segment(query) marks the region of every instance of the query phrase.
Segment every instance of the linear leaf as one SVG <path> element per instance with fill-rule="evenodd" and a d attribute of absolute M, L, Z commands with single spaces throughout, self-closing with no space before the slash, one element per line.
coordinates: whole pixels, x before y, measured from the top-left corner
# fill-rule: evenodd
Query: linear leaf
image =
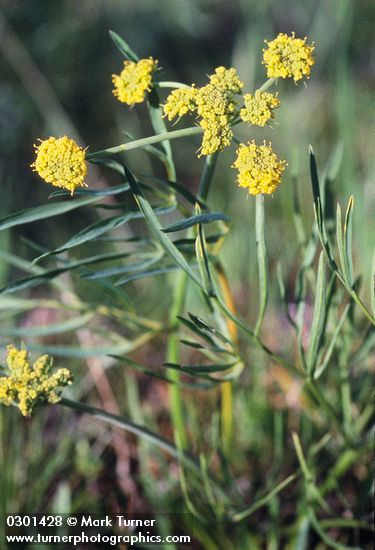
<path fill-rule="evenodd" d="M 188 314 L 191 320 L 197 328 L 204 329 L 202 330 L 207 331 L 225 343 L 232 345 L 231 341 L 219 332 L 218 332 L 216 328 L 210 325 L 200 317 L 188 312 Z"/>
<path fill-rule="evenodd" d="M 46 353 L 53 356 L 77 358 L 80 359 L 90 357 L 96 357 L 107 356 L 113 354 L 129 353 L 141 345 L 136 341 L 129 341 L 125 340 L 121 343 L 117 344 L 111 343 L 101 346 L 92 346 L 88 347 L 64 345 L 49 345 L 29 344 L 27 349 L 40 353 Z"/>
<path fill-rule="evenodd" d="M 212 213 L 207 213 L 195 215 L 190 217 L 183 220 L 178 221 L 169 225 L 161 230 L 165 233 L 175 232 L 184 230 L 194 226 L 198 224 L 204 224 L 219 220 L 230 222 L 230 218 L 224 214 L 217 212 Z"/>
<path fill-rule="evenodd" d="M 203 288 L 199 280 L 184 257 L 174 245 L 171 241 L 162 231 L 162 227 L 151 206 L 145 198 L 140 188 L 133 175 L 125 165 L 124 166 L 125 172 L 136 201 L 140 209 L 144 216 L 150 230 L 153 235 L 160 243 L 166 252 L 181 269 L 201 288 Z"/>
<path fill-rule="evenodd" d="M 68 262 L 62 267 L 49 270 L 43 270 L 38 274 L 25 277 L 12 282 L 0 288 L 0 294 L 5 294 L 14 292 L 28 288 L 34 287 L 51 280 L 63 273 L 71 271 L 88 265 L 121 258 L 127 255 L 127 253 L 113 253 L 109 254 L 104 254 L 85 258 L 72 262 Z"/>
<path fill-rule="evenodd" d="M 147 259 L 130 264 L 118 266 L 104 270 L 82 274 L 80 278 L 92 280 L 100 278 L 110 277 L 115 275 L 119 275 L 124 273 L 135 272 L 133 271 L 142 272 L 143 268 L 149 267 L 154 264 L 160 260 L 160 256 L 148 254 L 143 256 Z"/>
<path fill-rule="evenodd" d="M 195 244 L 195 248 L 198 265 L 202 281 L 207 294 L 210 297 L 215 297 L 216 295 L 212 279 L 206 247 L 204 232 L 202 224 L 199 224 L 198 233 Z M 199 205 L 196 205 L 197 211 L 199 211 Z"/>
<path fill-rule="evenodd" d="M 75 195 L 92 196 L 100 197 L 111 196 L 115 195 L 120 194 L 129 190 L 129 183 L 123 183 L 118 185 L 110 187 L 106 189 L 78 189 L 75 191 Z M 69 192 L 62 190 L 58 190 L 51 193 L 49 197 L 52 198 L 60 196 L 70 196 Z"/>
<path fill-rule="evenodd" d="M 205 211 L 208 208 L 204 201 L 191 192 L 185 185 L 177 181 L 165 180 L 146 174 L 141 174 L 140 177 L 147 180 L 158 183 L 164 187 L 168 187 L 172 189 L 184 197 L 190 204 L 195 205 L 197 202 Z"/>
<path fill-rule="evenodd" d="M 354 197 L 352 195 L 349 200 L 347 209 L 345 217 L 344 230 L 344 253 L 346 268 L 347 269 L 348 283 L 351 287 L 354 285 L 353 260 L 352 259 L 352 240 L 353 218 Z"/>
<path fill-rule="evenodd" d="M 106 412 L 91 406 L 64 398 L 58 403 L 83 413 L 87 413 L 92 416 L 128 431 L 144 439 L 159 448 L 167 452 L 178 460 L 185 463 L 189 467 L 196 471 L 199 471 L 199 466 L 197 461 L 186 452 L 177 450 L 170 442 L 152 432 L 146 427 L 130 422 L 123 418 Z"/>
<path fill-rule="evenodd" d="M 25 224 L 60 215 L 73 210 L 93 203 L 98 200 L 97 197 L 91 197 L 89 198 L 57 202 L 23 210 L 6 216 L 0 219 L 0 231 L 16 226 Z"/>
<path fill-rule="evenodd" d="M 341 269 L 345 280 L 348 285 L 348 274 L 344 251 L 344 244 L 342 228 L 342 219 L 341 208 L 339 204 L 337 204 L 336 223 L 336 237 L 339 254 Z"/>
<path fill-rule="evenodd" d="M 131 61 L 138 62 L 139 58 L 137 54 L 133 51 L 124 39 L 115 32 L 109 29 L 109 33 L 110 37 L 118 49 L 124 56 L 126 59 Z"/>
<path fill-rule="evenodd" d="M 144 278 L 157 275 L 165 274 L 176 271 L 180 268 L 174 264 L 173 266 L 169 266 L 158 268 L 153 269 L 142 272 L 129 275 L 118 280 L 115 284 L 117 286 L 128 284 L 130 282 Z"/>
<path fill-rule="evenodd" d="M 326 285 L 325 274 L 324 253 L 321 252 L 319 260 L 318 272 L 316 290 L 313 319 L 310 334 L 309 348 L 307 356 L 307 361 L 308 373 L 312 376 L 314 372 L 318 356 L 321 339 L 323 335 L 326 312 Z"/>
<path fill-rule="evenodd" d="M 138 363 L 127 357 L 115 355 L 110 355 L 115 359 L 126 364 L 128 366 L 137 370 L 150 377 L 165 381 L 170 384 L 176 384 L 184 388 L 193 389 L 209 389 L 214 387 L 216 383 L 208 382 L 194 382 L 196 383 L 183 382 L 179 380 L 175 380 L 169 377 L 158 372 L 153 369 L 145 367 Z"/>
<path fill-rule="evenodd" d="M 336 327 L 328 347 L 325 354 L 324 358 L 320 366 L 316 370 L 314 375 L 314 379 L 317 380 L 323 373 L 328 366 L 334 350 L 339 335 L 342 327 L 347 317 L 348 313 L 350 309 L 350 303 L 345 308 L 343 313 Z"/>
<path fill-rule="evenodd" d="M 164 366 L 168 368 L 180 369 L 181 373 L 185 371 L 192 375 L 197 374 L 208 374 L 217 372 L 221 372 L 229 369 L 236 365 L 238 361 L 225 364 L 198 365 L 181 365 L 173 363 L 164 363 Z"/>
<path fill-rule="evenodd" d="M 94 312 L 88 312 L 86 314 L 63 321 L 59 323 L 37 326 L 4 329 L 0 330 L 0 335 L 4 337 L 12 336 L 17 337 L 25 336 L 28 337 L 41 337 L 74 331 L 86 325 L 94 316 Z"/>

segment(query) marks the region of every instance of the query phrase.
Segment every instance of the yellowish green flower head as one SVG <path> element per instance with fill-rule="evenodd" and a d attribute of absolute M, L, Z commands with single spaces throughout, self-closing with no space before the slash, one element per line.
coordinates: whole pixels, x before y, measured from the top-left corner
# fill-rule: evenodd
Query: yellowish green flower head
<path fill-rule="evenodd" d="M 218 89 L 224 91 L 235 94 L 240 94 L 243 88 L 244 84 L 240 79 L 235 68 L 226 69 L 225 67 L 221 66 L 216 68 L 214 74 L 210 76 L 210 83 Z"/>
<path fill-rule="evenodd" d="M 131 106 L 137 103 L 142 103 L 145 99 L 146 93 L 151 91 L 152 80 L 153 72 L 157 69 L 158 61 L 151 57 L 147 59 L 142 59 L 138 62 L 128 61 L 124 61 L 124 67 L 119 75 L 113 74 L 112 77 L 112 81 L 114 86 L 113 93 L 118 100 Z"/>
<path fill-rule="evenodd" d="M 314 46 L 306 44 L 306 39 L 295 38 L 294 31 L 291 36 L 281 33 L 273 40 L 269 42 L 265 41 L 268 47 L 263 50 L 263 63 L 267 69 L 267 77 L 280 78 L 292 77 L 296 83 L 304 77 L 309 77 L 311 67 L 315 62 L 313 56 Z"/>
<path fill-rule="evenodd" d="M 271 142 L 267 146 L 266 142 L 259 146 L 253 141 L 246 144 L 241 144 L 237 150 L 237 158 L 233 166 L 238 170 L 237 180 L 240 187 L 248 188 L 248 192 L 253 195 L 274 193 L 281 182 L 282 174 L 286 166 L 286 161 L 278 159 L 271 147 Z"/>
<path fill-rule="evenodd" d="M 164 114 L 168 119 L 170 121 L 176 118 L 180 118 L 186 114 L 191 113 L 195 111 L 197 107 L 195 101 L 198 90 L 194 86 L 187 88 L 179 88 L 172 91 L 167 98 L 166 102 L 163 106 Z"/>
<path fill-rule="evenodd" d="M 233 135 L 230 124 L 236 110 L 236 103 L 232 94 L 225 89 L 217 87 L 211 83 L 199 89 L 196 96 L 197 112 L 200 118 L 199 122 L 204 131 L 202 143 L 199 156 L 212 154 L 230 145 Z"/>
<path fill-rule="evenodd" d="M 41 141 L 39 145 L 34 145 L 36 152 L 36 158 L 34 162 L 31 166 L 46 182 L 51 184 L 56 187 L 67 189 L 72 195 L 77 187 L 85 187 L 84 179 L 87 173 L 87 167 L 85 157 L 85 150 L 79 146 L 73 139 L 64 136 L 60 138 L 51 137 L 47 140 Z"/>
<path fill-rule="evenodd" d="M 237 74 L 237 70 L 233 68 L 217 67 L 213 75 L 209 76 L 209 83 L 202 87 L 198 88 L 193 85 L 189 88 L 177 89 L 171 92 L 163 106 L 164 114 L 170 120 L 196 111 L 199 124 L 203 130 L 203 138 L 199 156 L 212 154 L 230 145 L 233 135 L 231 124 L 237 112 L 237 103 L 233 95 L 241 93 L 243 85 Z"/>
<path fill-rule="evenodd" d="M 240 116 L 242 120 L 253 125 L 264 126 L 273 118 L 273 111 L 280 106 L 280 101 L 276 95 L 269 93 L 257 90 L 254 95 L 245 93 L 244 98 L 245 107 L 240 110 Z"/>
<path fill-rule="evenodd" d="M 7 361 L 8 375 L 4 376 L 0 376 L 0 402 L 7 406 L 13 404 L 17 406 L 23 415 L 27 417 L 31 415 L 37 405 L 43 403 L 49 403 L 54 404 L 59 402 L 61 398 L 60 393 L 62 388 L 72 383 L 72 376 L 69 370 L 65 368 L 58 369 L 55 373 L 51 373 L 53 361 L 51 357 L 47 355 L 40 356 L 31 367 L 29 360 L 27 351 L 24 349 L 19 350 L 11 344 L 8 348 Z"/>

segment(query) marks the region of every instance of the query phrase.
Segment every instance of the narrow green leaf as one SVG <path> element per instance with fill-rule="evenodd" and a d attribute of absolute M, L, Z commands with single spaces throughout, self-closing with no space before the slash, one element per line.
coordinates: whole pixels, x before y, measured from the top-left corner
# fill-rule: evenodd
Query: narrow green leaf
<path fill-rule="evenodd" d="M 0 219 L 0 231 L 16 226 L 25 224 L 60 215 L 73 210 L 93 203 L 98 200 L 97 197 L 91 197 L 89 198 L 57 202 L 45 205 L 27 209 L 8 215 Z"/>
<path fill-rule="evenodd" d="M 344 230 L 344 253 L 346 268 L 347 269 L 348 283 L 352 288 L 354 284 L 353 262 L 352 257 L 352 239 L 353 217 L 354 198 L 352 194 L 349 200 L 345 217 Z"/>
<path fill-rule="evenodd" d="M 143 214 L 151 232 L 160 243 L 166 252 L 181 269 L 201 288 L 203 288 L 199 280 L 183 256 L 170 240 L 162 231 L 162 227 L 151 206 L 145 198 L 138 184 L 133 175 L 125 165 L 124 166 L 125 172 L 136 201 L 140 209 Z"/>
<path fill-rule="evenodd" d="M 110 187 L 106 189 L 88 189 L 84 188 L 75 190 L 75 195 L 102 197 L 111 196 L 115 195 L 120 194 L 129 190 L 129 183 L 123 183 L 118 185 Z M 49 197 L 52 198 L 60 196 L 70 196 L 70 193 L 64 190 L 58 190 L 51 193 Z M 123 170 L 121 172 L 123 175 Z"/>
<path fill-rule="evenodd" d="M 325 354 L 324 358 L 320 366 L 316 370 L 314 375 L 314 379 L 317 380 L 323 373 L 328 366 L 334 350 L 339 335 L 342 327 L 346 319 L 350 309 L 350 303 L 345 308 L 343 313 L 340 318 Z"/>
<path fill-rule="evenodd" d="M 179 270 L 179 266 L 174 265 L 158 268 L 156 268 L 126 276 L 116 281 L 115 286 L 121 286 L 127 284 L 130 282 L 153 276 L 165 274 L 177 271 Z"/>
<path fill-rule="evenodd" d="M 181 321 L 187 328 L 200 337 L 205 341 L 212 346 L 216 346 L 215 340 L 209 335 L 211 334 L 207 334 L 206 329 L 204 329 L 191 321 L 181 316 L 178 316 L 179 321 Z"/>
<path fill-rule="evenodd" d="M 191 320 L 197 328 L 202 329 L 209 332 L 225 343 L 228 344 L 232 345 L 230 340 L 227 338 L 222 334 L 214 327 L 213 327 L 207 323 L 200 317 L 193 314 L 189 312 L 189 316 Z"/>
<path fill-rule="evenodd" d="M 159 448 L 165 451 L 194 470 L 199 472 L 199 464 L 192 456 L 185 451 L 178 450 L 169 442 L 160 436 L 152 432 L 146 427 L 130 422 L 123 418 L 106 412 L 91 406 L 64 398 L 62 398 L 59 404 L 65 406 L 82 413 L 87 413 L 92 416 L 128 431 L 144 439 Z"/>
<path fill-rule="evenodd" d="M 133 51 L 124 39 L 115 32 L 109 29 L 109 33 L 110 37 L 118 49 L 126 59 L 131 61 L 138 62 L 139 58 L 137 54 Z"/>
<path fill-rule="evenodd" d="M 38 274 L 25 277 L 12 282 L 0 288 L 0 294 L 5 294 L 14 292 L 28 288 L 32 288 L 55 278 L 63 273 L 78 269 L 88 265 L 121 258 L 127 255 L 127 253 L 112 253 L 108 254 L 104 254 L 85 258 L 72 262 L 68 262 L 62 267 L 49 270 L 42 270 Z"/>
<path fill-rule="evenodd" d="M 195 248 L 198 265 L 202 281 L 205 288 L 206 292 L 209 297 L 215 297 L 216 295 L 212 279 L 208 257 L 207 251 L 204 231 L 203 227 L 200 222 L 198 228 L 198 233 L 195 244 Z M 196 206 L 196 212 L 198 214 L 194 217 L 198 217 L 202 216 L 200 213 L 200 208 L 198 204 Z"/>
<path fill-rule="evenodd" d="M 229 217 L 223 214 L 218 212 L 210 213 L 199 214 L 171 224 L 161 230 L 165 233 L 175 232 L 184 230 L 194 226 L 198 224 L 204 224 L 209 223 L 215 221 L 222 220 L 227 222 L 231 221 Z"/>
<path fill-rule="evenodd" d="M 103 270 L 82 274 L 79 278 L 84 279 L 94 280 L 100 278 L 104 278 L 122 274 L 136 271 L 143 273 L 143 269 L 152 265 L 153 265 L 161 259 L 161 255 L 149 254 L 144 254 L 139 256 L 147 259 L 129 264 L 117 266 Z M 129 255 L 133 255 L 133 253 L 129 253 Z"/>
<path fill-rule="evenodd" d="M 175 191 L 176 191 L 184 197 L 190 204 L 195 205 L 197 202 L 203 209 L 207 209 L 205 202 L 192 193 L 186 186 L 176 181 L 172 181 L 168 180 L 164 182 Z"/>
<path fill-rule="evenodd" d="M 133 219 L 142 218 L 142 213 L 138 211 L 130 211 L 130 212 L 113 217 L 100 220 L 90 225 L 82 230 L 62 245 L 56 249 L 40 256 L 34 260 L 34 263 L 38 262 L 50 256 L 55 255 L 93 240 L 104 234 L 121 226 Z M 171 207 L 166 208 L 162 207 L 156 210 L 160 213 L 165 213 L 170 210 Z"/>
<path fill-rule="evenodd" d="M 163 365 L 168 368 L 180 369 L 183 373 L 185 371 L 191 374 L 208 374 L 217 372 L 221 372 L 229 369 L 235 366 L 238 361 L 225 364 L 196 365 L 182 365 L 171 363 L 164 363 Z"/>
<path fill-rule="evenodd" d="M 373 316 L 375 319 L 375 250 L 374 248 L 374 252 L 372 264 L 372 269 L 370 285 L 370 292 L 371 304 Z"/>
<path fill-rule="evenodd" d="M 4 329 L 0 329 L 0 335 L 3 337 L 21 337 L 25 336 L 28 337 L 42 337 L 69 332 L 77 330 L 83 326 L 87 326 L 88 322 L 94 317 L 94 312 L 88 312 L 88 313 L 57 323 L 53 324 L 37 326 Z"/>
<path fill-rule="evenodd" d="M 348 274 L 344 251 L 344 244 L 342 226 L 342 219 L 341 208 L 339 204 L 337 204 L 336 223 L 336 237 L 339 254 L 341 268 L 345 281 L 348 285 Z"/>
<path fill-rule="evenodd" d="M 324 254 L 325 253 L 321 252 L 319 261 L 316 290 L 313 319 L 310 334 L 309 348 L 307 355 L 307 366 L 309 375 L 313 376 L 317 361 L 320 347 L 320 343 L 323 335 L 326 312 L 326 288 Z"/>
<path fill-rule="evenodd" d="M 129 367 L 141 372 L 146 375 L 150 377 L 158 379 L 170 384 L 176 384 L 184 388 L 191 389 L 209 389 L 215 387 L 216 384 L 211 382 L 194 382 L 196 383 L 183 382 L 179 380 L 175 380 L 158 372 L 154 369 L 147 368 L 131 359 L 127 357 L 115 355 L 110 356 L 122 363 L 124 363 Z"/>
<path fill-rule="evenodd" d="M 101 357 L 113 354 L 122 354 L 129 353 L 138 348 L 141 344 L 137 340 L 133 341 L 123 339 L 123 342 L 117 344 L 111 343 L 101 346 L 92 346 L 88 347 L 64 345 L 41 345 L 33 343 L 28 345 L 28 349 L 35 352 L 48 354 L 54 356 L 73 358 L 81 359 L 91 357 Z"/>

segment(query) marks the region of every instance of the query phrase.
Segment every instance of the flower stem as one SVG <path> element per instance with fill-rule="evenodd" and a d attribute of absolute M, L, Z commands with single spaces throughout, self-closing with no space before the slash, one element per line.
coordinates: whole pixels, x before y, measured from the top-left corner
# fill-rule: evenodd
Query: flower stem
<path fill-rule="evenodd" d="M 159 88 L 173 88 L 175 89 L 182 88 L 184 89 L 189 88 L 191 87 L 185 84 L 173 81 L 161 81 L 156 83 Z"/>
<path fill-rule="evenodd" d="M 257 90 L 262 92 L 267 90 L 269 88 L 275 83 L 277 79 L 273 77 L 271 78 L 270 78 Z"/>
<path fill-rule="evenodd" d="M 265 238 L 264 204 L 264 196 L 259 194 L 256 198 L 256 204 L 255 225 L 257 252 L 259 287 L 259 313 L 254 331 L 254 335 L 258 337 L 261 328 L 265 313 L 267 304 L 268 294 L 267 267 L 267 254 Z"/>
<path fill-rule="evenodd" d="M 225 456 L 229 456 L 232 447 L 233 439 L 233 381 L 229 380 L 222 383 L 220 387 L 221 391 L 221 434 L 222 448 Z M 220 285 L 224 300 L 228 308 L 231 312 L 235 313 L 235 307 L 234 302 L 226 275 L 222 266 L 218 263 L 217 268 L 218 280 Z M 228 331 L 234 344 L 238 345 L 238 333 L 236 324 L 229 318 L 227 322 Z"/>
<path fill-rule="evenodd" d="M 166 359 L 168 363 L 178 364 L 179 360 L 179 343 L 178 336 L 176 332 L 178 324 L 178 317 L 181 313 L 184 305 L 186 292 L 187 280 L 187 276 L 184 271 L 179 272 L 177 282 L 174 291 L 173 299 L 169 315 L 169 329 L 170 331 L 167 342 L 167 346 Z M 186 423 L 184 417 L 184 410 L 181 389 L 178 383 L 180 379 L 180 373 L 176 370 L 171 370 L 170 377 L 174 382 L 170 387 L 171 415 L 173 425 L 181 448 L 186 450 L 188 443 L 186 432 Z"/>
<path fill-rule="evenodd" d="M 143 147 L 144 146 L 180 138 L 202 133 L 204 129 L 199 126 L 195 126 L 187 128 L 159 134 L 122 144 L 118 146 L 87 154 L 86 158 L 88 161 L 111 154 L 115 154 Z"/>

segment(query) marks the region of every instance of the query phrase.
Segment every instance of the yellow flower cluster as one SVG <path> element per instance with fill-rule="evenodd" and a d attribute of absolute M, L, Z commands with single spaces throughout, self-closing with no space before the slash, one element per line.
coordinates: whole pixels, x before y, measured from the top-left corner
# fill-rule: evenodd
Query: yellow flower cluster
<path fill-rule="evenodd" d="M 85 158 L 85 150 L 78 146 L 76 142 L 66 136 L 59 138 L 52 137 L 43 141 L 38 145 L 33 145 L 36 149 L 36 158 L 34 162 L 31 166 L 46 182 L 58 187 L 68 189 L 72 195 L 74 191 L 78 186 L 85 187 L 84 179 L 87 173 L 87 168 Z"/>
<path fill-rule="evenodd" d="M 268 77 L 281 78 L 293 77 L 295 82 L 303 78 L 304 76 L 309 77 L 310 73 L 310 69 L 314 62 L 313 54 L 314 46 L 306 44 L 306 37 L 303 39 L 295 38 L 294 31 L 291 36 L 281 33 L 271 42 L 266 41 L 268 47 L 263 50 L 263 63 L 266 67 Z"/>
<path fill-rule="evenodd" d="M 263 194 L 272 194 L 281 183 L 281 177 L 286 165 L 285 160 L 279 160 L 271 147 L 271 142 L 267 146 L 265 141 L 260 147 L 253 141 L 246 144 L 241 144 L 237 151 L 237 158 L 233 166 L 238 169 L 239 173 L 237 179 L 240 187 L 248 188 L 250 194 L 254 195 Z"/>
<path fill-rule="evenodd" d="M 264 92 L 257 90 L 254 95 L 245 93 L 244 98 L 245 107 L 240 110 L 240 116 L 242 120 L 251 124 L 259 126 L 265 126 L 266 123 L 273 118 L 273 110 L 280 106 L 280 101 L 277 96 L 270 93 Z"/>
<path fill-rule="evenodd" d="M 164 113 L 167 117 L 170 122 L 175 118 L 179 118 L 187 114 L 195 111 L 197 107 L 195 101 L 198 90 L 194 86 L 187 88 L 179 88 L 172 91 L 167 98 L 166 102 L 163 106 Z"/>
<path fill-rule="evenodd" d="M 113 93 L 118 100 L 131 106 L 137 103 L 143 102 L 147 92 L 151 91 L 152 76 L 154 71 L 157 69 L 158 61 L 151 57 L 147 59 L 142 59 L 138 62 L 128 61 L 124 61 L 124 67 L 120 75 L 112 74 L 112 80 L 114 87 Z"/>
<path fill-rule="evenodd" d="M 13 346 L 8 346 L 7 364 L 9 372 L 9 376 L 0 377 L 0 402 L 7 406 L 14 404 L 19 408 L 23 416 L 30 416 L 36 405 L 45 402 L 54 404 L 60 401 L 59 389 L 72 383 L 72 376 L 69 370 L 65 368 L 59 369 L 55 373 L 51 374 L 52 362 L 52 358 L 47 355 L 40 356 L 31 367 L 28 358 L 28 354 L 26 350 L 19 350 Z"/>
<path fill-rule="evenodd" d="M 209 78 L 210 83 L 200 88 L 194 86 L 190 88 L 173 90 L 168 97 L 163 107 L 165 116 L 170 120 L 178 116 L 180 117 L 190 112 L 197 112 L 200 126 L 204 129 L 202 144 L 199 156 L 212 154 L 230 145 L 233 135 L 231 128 L 231 123 L 236 113 L 236 102 L 234 98 L 234 94 L 240 93 L 243 86 L 234 68 L 228 69 L 219 66 Z"/>
<path fill-rule="evenodd" d="M 217 89 L 235 94 L 240 94 L 244 85 L 244 84 L 240 79 L 235 68 L 226 69 L 225 67 L 221 66 L 216 68 L 214 74 L 210 76 L 210 83 L 217 88 Z"/>
<path fill-rule="evenodd" d="M 200 124 L 204 131 L 201 149 L 199 156 L 212 154 L 230 145 L 233 135 L 230 124 L 236 109 L 236 104 L 231 93 L 224 88 L 218 88 L 211 83 L 199 89 L 196 97 L 197 111 L 200 118 Z"/>

